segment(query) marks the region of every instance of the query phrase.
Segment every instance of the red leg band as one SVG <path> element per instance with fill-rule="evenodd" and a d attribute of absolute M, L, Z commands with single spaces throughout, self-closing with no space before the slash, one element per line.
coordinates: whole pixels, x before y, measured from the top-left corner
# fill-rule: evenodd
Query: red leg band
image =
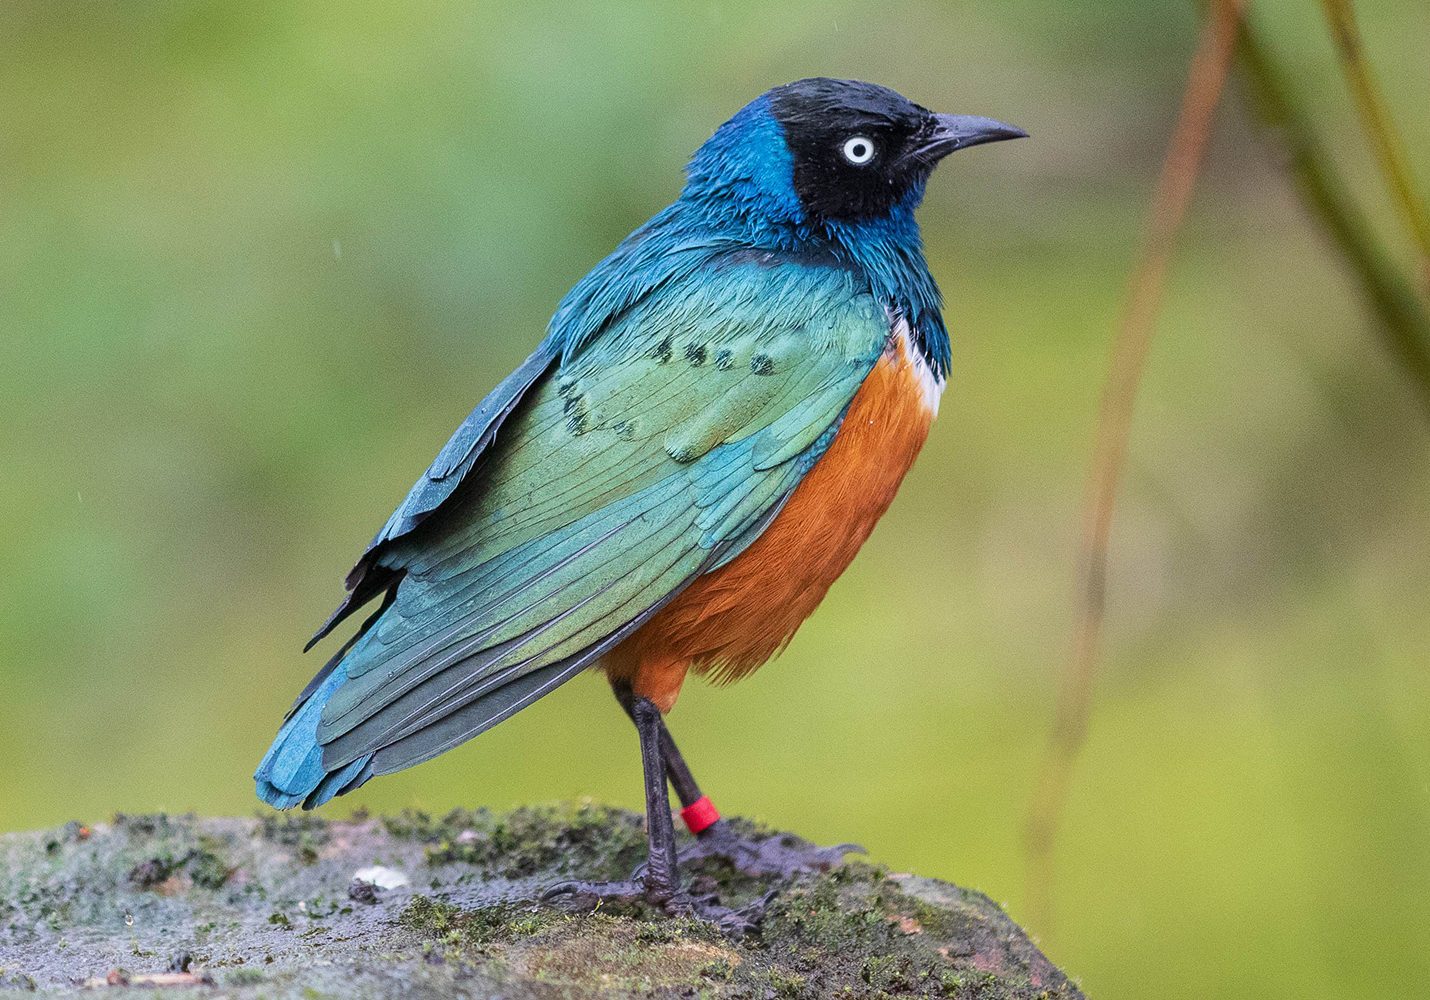
<path fill-rule="evenodd" d="M 698 834 L 707 829 L 720 819 L 720 814 L 708 797 L 702 795 L 698 800 L 680 810 L 680 816 L 692 834 Z"/>

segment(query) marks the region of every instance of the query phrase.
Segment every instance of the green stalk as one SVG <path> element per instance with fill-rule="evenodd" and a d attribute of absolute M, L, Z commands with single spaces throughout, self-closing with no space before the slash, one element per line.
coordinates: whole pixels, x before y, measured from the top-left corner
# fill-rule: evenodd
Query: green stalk
<path fill-rule="evenodd" d="M 1369 65 L 1357 26 L 1352 0 L 1323 0 L 1323 7 L 1347 80 L 1359 110 L 1362 124 L 1403 223 L 1418 249 L 1426 287 L 1430 289 L 1430 216 L 1416 190 L 1404 142 L 1392 120 L 1385 101 Z"/>
<path fill-rule="evenodd" d="M 1381 246 L 1321 146 L 1309 119 L 1268 49 L 1248 19 L 1242 19 L 1239 37 L 1241 62 L 1251 88 L 1254 109 L 1265 124 L 1276 130 L 1288 156 L 1288 168 L 1305 202 L 1355 276 L 1377 321 L 1376 328 L 1383 344 L 1409 383 L 1430 418 L 1430 314 L 1413 283 L 1407 280 Z"/>

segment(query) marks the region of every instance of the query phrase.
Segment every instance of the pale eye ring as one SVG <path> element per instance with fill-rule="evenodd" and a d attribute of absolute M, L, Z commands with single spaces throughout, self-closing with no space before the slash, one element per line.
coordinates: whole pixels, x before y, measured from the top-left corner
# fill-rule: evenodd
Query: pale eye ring
<path fill-rule="evenodd" d="M 856 166 L 862 166 L 868 164 L 875 157 L 876 149 L 874 140 L 862 135 L 853 135 L 842 144 L 841 151 L 847 161 Z"/>

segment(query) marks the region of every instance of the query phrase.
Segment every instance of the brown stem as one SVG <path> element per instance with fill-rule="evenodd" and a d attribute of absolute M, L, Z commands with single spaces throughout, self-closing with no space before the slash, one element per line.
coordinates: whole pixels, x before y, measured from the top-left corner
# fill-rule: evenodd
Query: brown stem
<path fill-rule="evenodd" d="M 1168 145 L 1151 203 L 1141 253 L 1132 274 L 1104 388 L 1082 529 L 1080 597 L 1072 651 L 1064 670 L 1055 721 L 1026 822 L 1030 922 L 1044 935 L 1051 933 L 1052 852 L 1067 796 L 1072 770 L 1086 735 L 1104 615 L 1108 547 L 1117 492 L 1126 456 L 1134 408 L 1176 240 L 1194 190 L 1234 52 L 1243 0 L 1215 0 L 1189 69 L 1178 120 Z"/>

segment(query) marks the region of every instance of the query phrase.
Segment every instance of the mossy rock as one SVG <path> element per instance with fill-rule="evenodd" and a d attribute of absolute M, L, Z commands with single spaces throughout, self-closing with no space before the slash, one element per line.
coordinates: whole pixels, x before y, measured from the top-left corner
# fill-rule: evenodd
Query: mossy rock
<path fill-rule="evenodd" d="M 120 815 L 109 824 L 0 836 L 0 995 L 89 996 L 88 987 L 151 986 L 145 997 L 221 995 L 235 998 L 492 997 L 708 997 L 712 998 L 867 997 L 1039 998 L 1069 1000 L 1083 996 L 991 901 L 978 893 L 860 863 L 789 879 L 744 877 L 718 861 L 699 862 L 690 873 L 701 888 L 736 906 L 771 894 L 760 929 L 736 942 L 705 923 L 633 907 L 578 914 L 538 901 L 541 888 L 559 879 L 624 877 L 644 856 L 643 820 L 634 814 L 587 803 L 497 812 L 459 810 L 439 819 L 412 812 L 391 818 L 330 822 L 308 815 L 231 819 Z M 748 837 L 783 836 L 741 824 Z"/>

